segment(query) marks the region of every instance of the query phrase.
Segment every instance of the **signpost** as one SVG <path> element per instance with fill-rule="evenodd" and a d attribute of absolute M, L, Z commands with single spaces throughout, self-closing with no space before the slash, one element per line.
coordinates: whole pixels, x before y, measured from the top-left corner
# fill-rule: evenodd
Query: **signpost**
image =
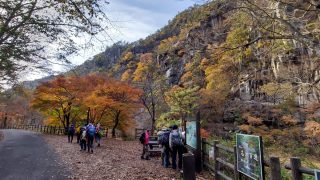
<path fill-rule="evenodd" d="M 253 179 L 258 180 L 263 180 L 265 179 L 264 172 L 263 159 L 263 155 L 262 140 L 260 136 L 249 135 L 243 134 L 236 134 L 236 139 L 237 161 L 237 170 L 242 173 Z"/>
<path fill-rule="evenodd" d="M 196 121 L 188 121 L 190 122 L 186 122 L 186 144 L 191 147 L 195 149 L 197 148 L 197 125 Z"/>
<path fill-rule="evenodd" d="M 191 153 L 195 155 L 195 166 L 196 172 L 201 172 L 202 170 L 201 146 L 200 127 L 200 112 L 198 112 L 195 119 L 189 119 L 186 123 L 186 125 L 185 130 L 186 130 L 185 134 L 186 146 Z"/>

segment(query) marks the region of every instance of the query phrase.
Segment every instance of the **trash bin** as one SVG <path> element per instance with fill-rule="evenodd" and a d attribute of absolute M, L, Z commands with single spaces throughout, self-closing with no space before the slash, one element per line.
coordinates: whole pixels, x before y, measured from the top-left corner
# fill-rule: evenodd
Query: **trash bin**
<path fill-rule="evenodd" d="M 185 153 L 184 155 L 183 153 L 183 180 L 196 180 L 195 167 L 195 158 L 193 154 L 189 153 Z"/>

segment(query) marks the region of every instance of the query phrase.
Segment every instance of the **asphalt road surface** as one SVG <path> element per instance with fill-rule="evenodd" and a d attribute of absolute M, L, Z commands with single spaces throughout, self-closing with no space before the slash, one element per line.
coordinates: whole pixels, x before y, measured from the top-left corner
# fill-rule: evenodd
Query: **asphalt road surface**
<path fill-rule="evenodd" d="M 58 164 L 58 160 L 55 154 L 45 142 L 41 136 L 41 135 L 36 133 L 22 130 L 0 130 L 4 135 L 4 139 L 0 143 L 0 180 L 43 180 L 52 179 L 59 180 L 68 179 L 69 172 L 64 168 Z"/>

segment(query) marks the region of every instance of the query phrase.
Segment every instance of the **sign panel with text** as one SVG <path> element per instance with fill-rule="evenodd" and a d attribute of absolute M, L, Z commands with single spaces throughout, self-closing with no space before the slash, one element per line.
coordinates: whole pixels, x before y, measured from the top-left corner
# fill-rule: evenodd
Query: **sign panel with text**
<path fill-rule="evenodd" d="M 263 164 L 262 151 L 261 137 L 259 136 L 250 135 L 244 134 L 236 134 L 236 138 L 237 160 L 237 170 L 242 173 L 253 179 L 258 180 L 263 180 L 264 178 Z"/>
<path fill-rule="evenodd" d="M 186 144 L 195 149 L 197 149 L 197 125 L 196 121 L 188 121 L 190 122 L 186 122 Z"/>
<path fill-rule="evenodd" d="M 320 170 L 315 170 L 315 180 L 320 180 Z"/>

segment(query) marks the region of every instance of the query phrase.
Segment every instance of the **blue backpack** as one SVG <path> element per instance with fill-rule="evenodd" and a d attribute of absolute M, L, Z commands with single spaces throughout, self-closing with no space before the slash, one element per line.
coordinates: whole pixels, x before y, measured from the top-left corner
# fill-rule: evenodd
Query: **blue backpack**
<path fill-rule="evenodd" d="M 87 133 L 88 131 L 88 135 L 93 136 L 95 135 L 96 130 L 94 126 L 92 125 L 91 124 L 88 128 Z"/>
<path fill-rule="evenodd" d="M 166 131 L 160 135 L 159 138 L 159 143 L 161 143 L 163 145 L 168 145 L 169 143 L 169 141 L 170 131 Z"/>

